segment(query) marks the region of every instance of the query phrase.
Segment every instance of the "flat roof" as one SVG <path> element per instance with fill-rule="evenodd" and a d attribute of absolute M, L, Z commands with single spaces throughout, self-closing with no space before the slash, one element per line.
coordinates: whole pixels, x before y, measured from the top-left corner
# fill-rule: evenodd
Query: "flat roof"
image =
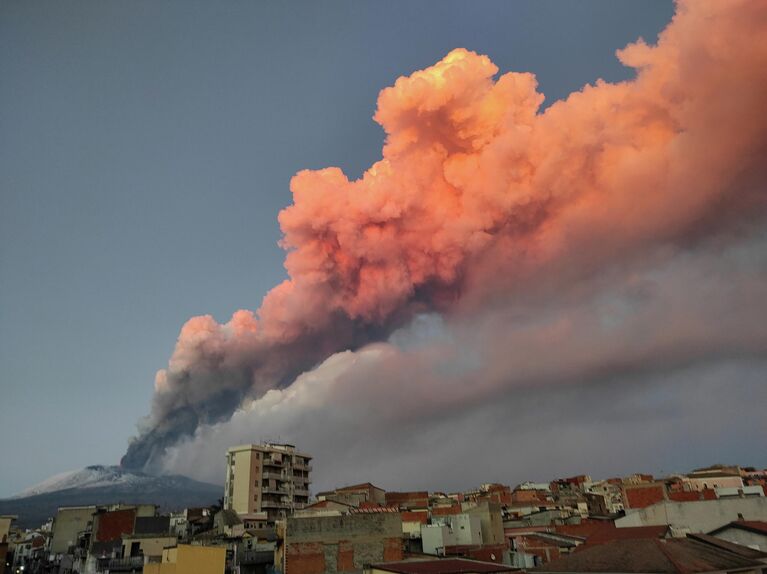
<path fill-rule="evenodd" d="M 288 444 L 267 443 L 253 444 L 239 445 L 227 448 L 227 453 L 241 452 L 246 451 L 269 452 L 273 452 L 284 453 L 301 456 L 308 459 L 313 459 L 309 454 L 297 450 L 295 446 Z"/>

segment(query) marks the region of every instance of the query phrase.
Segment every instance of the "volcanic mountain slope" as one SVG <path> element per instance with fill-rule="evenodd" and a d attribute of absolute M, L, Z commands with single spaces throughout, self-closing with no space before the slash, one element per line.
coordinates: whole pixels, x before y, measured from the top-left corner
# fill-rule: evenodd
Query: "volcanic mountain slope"
<path fill-rule="evenodd" d="M 155 503 L 163 510 L 173 510 L 215 504 L 223 494 L 223 487 L 196 481 L 180 475 L 164 476 L 155 476 L 115 466 L 93 465 L 80 470 L 58 474 L 7 499 L 0 499 L 0 515 L 9 514 L 18 516 L 18 525 L 27 528 L 39 526 L 55 514 L 58 507 L 118 503 Z"/>

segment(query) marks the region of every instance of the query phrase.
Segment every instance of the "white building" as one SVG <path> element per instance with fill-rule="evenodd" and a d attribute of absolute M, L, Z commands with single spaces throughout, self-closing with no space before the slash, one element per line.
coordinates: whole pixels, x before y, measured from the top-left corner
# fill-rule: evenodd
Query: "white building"
<path fill-rule="evenodd" d="M 759 550 L 763 552 L 767 552 L 767 521 L 734 521 L 711 532 L 711 535 L 729 542 Z"/>
<path fill-rule="evenodd" d="M 664 501 L 637 510 L 628 510 L 626 515 L 615 520 L 616 527 L 627 527 L 661 525 L 666 524 L 679 531 L 686 531 L 694 533 L 707 533 L 733 521 L 742 520 L 767 521 L 767 497 L 741 497 L 706 500 L 682 502 Z"/>
<path fill-rule="evenodd" d="M 436 522 L 429 525 L 421 525 L 421 532 L 422 546 L 424 554 L 445 555 L 445 547 L 463 545 L 479 545 L 483 543 L 481 523 L 480 516 L 462 513 L 460 514 L 432 518 Z"/>

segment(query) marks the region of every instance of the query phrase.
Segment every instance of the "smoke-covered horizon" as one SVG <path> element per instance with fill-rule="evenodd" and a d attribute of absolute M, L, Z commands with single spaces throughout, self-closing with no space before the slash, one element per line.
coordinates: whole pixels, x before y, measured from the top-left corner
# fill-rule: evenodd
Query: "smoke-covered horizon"
<path fill-rule="evenodd" d="M 612 84 L 600 81 L 541 111 L 542 98 L 533 73 L 500 72 L 489 57 L 458 48 L 433 66 L 401 78 L 380 93 L 374 118 L 387 132 L 381 159 L 352 182 L 337 168 L 299 172 L 291 181 L 294 203 L 279 214 L 289 279 L 269 291 L 257 312 L 240 310 L 224 325 L 209 316 L 194 317 L 184 325 L 167 368 L 157 372 L 152 407 L 121 463 L 130 468 L 177 469 L 182 458 L 233 435 L 226 425 L 263 433 L 276 408 L 295 424 L 284 432 L 322 435 L 318 414 L 327 410 L 328 428 L 352 432 L 364 424 L 418 426 L 438 412 L 464 416 L 527 389 L 618 383 L 637 377 L 654 379 L 714 362 L 761 361 L 767 354 L 767 319 L 762 301 L 767 293 L 764 231 L 767 141 L 767 42 L 767 5 L 745 2 L 680 2 L 673 20 L 652 47 L 640 40 L 617 53 L 622 63 L 638 71 L 634 80 Z M 418 327 L 426 316 L 439 325 L 425 336 Z M 289 412 L 304 413 L 316 426 L 306 429 Z M 420 342 L 400 344 L 415 332 Z M 348 401 L 347 411 L 332 408 Z"/>

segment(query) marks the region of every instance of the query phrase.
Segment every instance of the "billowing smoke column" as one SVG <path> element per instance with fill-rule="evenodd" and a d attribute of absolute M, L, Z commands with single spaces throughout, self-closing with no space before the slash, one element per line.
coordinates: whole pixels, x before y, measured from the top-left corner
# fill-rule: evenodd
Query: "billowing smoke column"
<path fill-rule="evenodd" d="M 639 255 L 650 246 L 695 242 L 764 214 L 767 153 L 767 3 L 756 1 L 698 1 L 680 2 L 676 16 L 653 47 L 640 41 L 618 52 L 621 62 L 637 70 L 636 80 L 614 84 L 599 82 L 540 112 L 543 96 L 537 92 L 533 74 L 508 72 L 495 79 L 499 69 L 485 56 L 458 48 L 432 67 L 401 78 L 380 93 L 375 119 L 387 133 L 383 156 L 359 180 L 349 181 L 339 168 L 299 172 L 290 183 L 295 202 L 279 215 L 289 279 L 268 292 L 258 312 L 238 311 L 227 324 L 218 324 L 211 316 L 194 317 L 184 325 L 168 368 L 157 373 L 152 409 L 121 463 L 129 467 L 144 467 L 200 425 L 227 419 L 243 400 L 289 384 L 299 374 L 335 352 L 384 338 L 419 311 L 451 312 L 454 308 L 480 304 L 486 296 L 505 296 L 519 283 L 534 284 L 561 270 L 575 276 Z"/>

